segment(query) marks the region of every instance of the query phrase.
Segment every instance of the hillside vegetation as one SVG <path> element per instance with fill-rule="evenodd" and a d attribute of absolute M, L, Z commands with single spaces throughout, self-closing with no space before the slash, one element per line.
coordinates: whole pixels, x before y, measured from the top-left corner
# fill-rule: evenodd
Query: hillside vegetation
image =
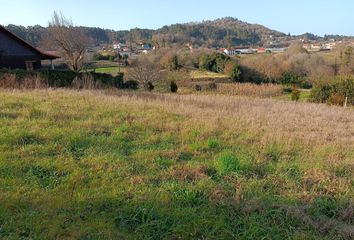
<path fill-rule="evenodd" d="M 114 41 L 119 41 L 128 43 L 132 41 L 157 41 L 162 45 L 166 44 L 177 43 L 181 44 L 188 43 L 192 43 L 199 46 L 207 46 L 209 47 L 235 45 L 242 45 L 261 44 L 269 41 L 270 34 L 275 38 L 285 36 L 285 34 L 270 29 L 258 24 L 250 24 L 230 17 L 209 21 L 179 24 L 174 24 L 169 26 L 165 26 L 156 30 L 135 28 L 130 30 L 125 30 L 117 31 L 106 29 L 90 27 L 78 27 L 90 38 L 92 45 L 105 44 L 110 44 Z M 14 33 L 29 42 L 35 45 L 40 45 L 44 35 L 48 34 L 48 29 L 39 25 L 27 27 L 10 24 L 6 27 Z"/>
<path fill-rule="evenodd" d="M 353 226 L 354 114 L 351 110 L 323 105 L 226 96 L 208 96 L 178 95 L 125 92 L 74 91 L 66 90 L 7 91 L 1 90 L 0 98 L 0 239 L 352 239 L 354 232 Z"/>

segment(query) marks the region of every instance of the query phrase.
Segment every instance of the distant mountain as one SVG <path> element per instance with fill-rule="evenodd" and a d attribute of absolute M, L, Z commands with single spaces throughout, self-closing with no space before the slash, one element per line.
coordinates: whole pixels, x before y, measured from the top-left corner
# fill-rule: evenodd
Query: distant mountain
<path fill-rule="evenodd" d="M 130 30 L 121 31 L 117 31 L 99 28 L 87 27 L 80 27 L 87 35 L 90 38 L 92 45 L 110 44 L 115 41 L 126 43 L 142 42 L 156 42 L 163 45 L 176 44 L 191 44 L 195 46 L 211 47 L 260 46 L 269 46 L 274 45 L 279 46 L 284 45 L 288 45 L 290 41 L 302 38 L 310 40 L 318 40 L 322 38 L 309 33 L 298 36 L 291 36 L 258 24 L 250 24 L 231 17 L 227 17 L 210 21 L 194 22 L 165 26 L 156 30 L 135 28 Z M 36 46 L 40 45 L 43 35 L 48 29 L 39 25 L 28 27 L 13 25 L 8 25 L 7 28 L 14 33 L 25 40 Z M 342 36 L 330 36 L 336 39 L 345 38 Z"/>

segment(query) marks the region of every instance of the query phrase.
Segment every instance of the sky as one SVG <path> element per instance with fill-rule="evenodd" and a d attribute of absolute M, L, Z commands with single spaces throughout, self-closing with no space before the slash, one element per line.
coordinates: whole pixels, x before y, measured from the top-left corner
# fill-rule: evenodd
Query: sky
<path fill-rule="evenodd" d="M 175 0 L 103 0 L 57 0 L 0 0 L 0 25 L 15 24 L 29 26 L 38 24 L 46 27 L 54 11 L 61 11 L 66 17 L 71 18 L 75 25 L 106 28 L 117 30 L 126 30 L 137 27 L 155 29 L 172 24 L 215 19 L 228 16 L 251 23 L 258 23 L 275 30 L 296 35 L 308 32 L 323 36 L 325 34 L 354 35 L 354 13 L 354 0 L 298 0 L 294 1 L 280 0 Z"/>

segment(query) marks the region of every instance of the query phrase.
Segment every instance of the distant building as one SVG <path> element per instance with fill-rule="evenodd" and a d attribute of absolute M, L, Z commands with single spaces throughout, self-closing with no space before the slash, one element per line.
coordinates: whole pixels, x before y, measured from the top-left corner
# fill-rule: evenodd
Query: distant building
<path fill-rule="evenodd" d="M 236 49 L 235 49 L 222 49 L 222 52 L 227 55 L 232 56 L 237 55 L 242 53 L 238 50 Z"/>
<path fill-rule="evenodd" d="M 51 61 L 60 57 L 51 54 L 42 52 L 6 29 L 0 25 L 0 68 L 17 69 L 25 69 L 30 71 L 41 68 L 42 65 L 41 60 L 49 60 Z M 53 69 L 53 63 L 52 66 Z"/>
<path fill-rule="evenodd" d="M 257 53 L 266 53 L 267 51 L 267 49 L 265 48 L 259 48 L 255 51 L 257 51 Z"/>

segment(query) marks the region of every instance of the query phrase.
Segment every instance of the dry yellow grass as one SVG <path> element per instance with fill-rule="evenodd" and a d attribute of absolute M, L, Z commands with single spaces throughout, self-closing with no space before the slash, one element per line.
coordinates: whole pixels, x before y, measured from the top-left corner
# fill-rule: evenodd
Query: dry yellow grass
<path fill-rule="evenodd" d="M 229 78 L 228 76 L 223 74 L 211 72 L 205 71 L 193 70 L 195 71 L 191 71 L 190 76 L 193 79 L 202 79 L 219 78 Z"/>
<path fill-rule="evenodd" d="M 111 106 L 124 104 L 133 106 L 146 107 L 158 107 L 164 110 L 189 117 L 190 122 L 197 121 L 207 125 L 212 128 L 221 128 L 224 126 L 228 128 L 243 128 L 262 133 L 265 139 L 270 138 L 283 139 L 288 141 L 295 140 L 300 140 L 303 144 L 310 143 L 332 143 L 345 144 L 343 146 L 354 145 L 354 112 L 352 108 L 330 107 L 324 104 L 304 103 L 299 103 L 267 99 L 250 98 L 241 96 L 201 95 L 187 95 L 161 94 L 142 92 L 116 91 L 94 91 L 48 90 L 39 90 L 28 93 L 29 92 L 23 91 L 27 94 L 41 95 L 44 99 L 46 95 L 65 95 L 73 97 L 78 97 L 89 98 L 101 104 L 106 104 Z M 21 91 L 14 90 L 12 94 L 21 94 Z"/>
<path fill-rule="evenodd" d="M 265 98 L 269 97 L 273 97 L 282 95 L 283 91 L 283 89 L 282 85 L 276 84 L 262 84 L 260 85 L 248 83 L 221 83 L 217 85 L 217 92 L 221 94 L 231 95 L 235 95 L 253 97 L 265 97 Z"/>
<path fill-rule="evenodd" d="M 215 128 L 223 127 L 219 123 L 228 124 L 227 127 L 235 127 L 235 123 L 243 123 L 242 127 L 265 133 L 273 138 L 282 138 L 290 140 L 295 139 L 308 142 L 327 142 L 354 145 L 354 113 L 352 109 L 346 109 L 338 107 L 329 107 L 325 105 L 308 103 L 297 103 L 267 99 L 256 99 L 239 96 L 199 95 L 183 95 L 165 94 L 122 92 L 111 92 L 109 96 L 102 92 L 98 96 L 96 92 L 81 92 L 76 94 L 92 95 L 103 99 L 112 103 L 119 103 L 149 106 L 157 106 L 170 111 L 190 117 L 190 122 L 194 119 Z"/>

